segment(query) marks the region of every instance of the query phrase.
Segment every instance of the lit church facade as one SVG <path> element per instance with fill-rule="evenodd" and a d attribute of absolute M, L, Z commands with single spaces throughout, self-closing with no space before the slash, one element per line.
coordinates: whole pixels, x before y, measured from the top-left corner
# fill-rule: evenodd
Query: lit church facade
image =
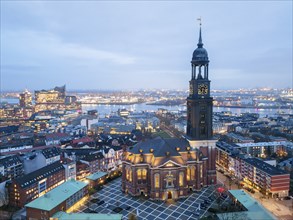
<path fill-rule="evenodd" d="M 190 91 L 187 100 L 187 129 L 185 138 L 177 138 L 163 139 L 159 137 L 141 142 L 126 150 L 122 163 L 122 191 L 128 194 L 135 196 L 145 195 L 152 199 L 158 200 L 175 199 L 186 197 L 191 191 L 198 190 L 205 186 L 216 184 L 215 149 L 216 140 L 213 139 L 212 128 L 212 115 L 213 99 L 210 95 L 210 83 L 208 71 L 209 60 L 207 51 L 203 47 L 201 32 L 200 27 L 199 41 L 193 55 L 191 63 L 192 71 L 190 83 Z"/>

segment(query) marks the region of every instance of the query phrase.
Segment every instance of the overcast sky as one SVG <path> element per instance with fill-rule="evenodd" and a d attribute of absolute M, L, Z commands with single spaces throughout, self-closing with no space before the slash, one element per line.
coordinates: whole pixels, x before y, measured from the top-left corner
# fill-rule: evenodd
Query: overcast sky
<path fill-rule="evenodd" d="M 190 63 L 193 51 L 197 46 L 199 27 L 197 17 L 202 17 L 202 27 L 203 43 L 209 54 L 210 63 L 209 74 L 212 81 L 212 89 L 227 89 L 265 87 L 280 88 L 291 87 L 293 82 L 292 71 L 292 1 L 210 1 L 206 2 L 196 1 L 176 1 L 170 2 L 166 1 L 154 2 L 112 1 L 108 2 L 96 1 L 79 2 L 69 1 L 47 1 L 43 2 L 31 1 L 1 1 L 1 90 L 46 89 L 65 84 L 69 90 L 84 89 L 110 90 L 115 89 L 151 89 L 155 88 L 168 89 L 188 89 L 188 82 L 191 77 Z"/>

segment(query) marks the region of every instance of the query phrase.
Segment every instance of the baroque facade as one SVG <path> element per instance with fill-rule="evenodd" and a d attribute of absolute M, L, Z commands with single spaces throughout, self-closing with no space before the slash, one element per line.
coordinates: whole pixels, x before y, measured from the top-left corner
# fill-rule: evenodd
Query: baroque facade
<path fill-rule="evenodd" d="M 131 195 L 136 196 L 145 195 L 152 199 L 159 200 L 176 199 L 186 197 L 191 191 L 198 190 L 205 186 L 216 184 L 216 169 L 215 165 L 216 153 L 216 140 L 213 139 L 212 126 L 212 113 L 213 99 L 210 95 L 210 83 L 208 71 L 208 65 L 209 63 L 207 51 L 203 48 L 201 29 L 200 30 L 198 46 L 193 53 L 192 62 L 191 60 L 192 71 L 190 83 L 190 92 L 187 98 L 187 129 L 185 138 L 177 138 L 163 139 L 159 137 L 141 142 L 127 149 L 122 162 L 122 191 Z"/>

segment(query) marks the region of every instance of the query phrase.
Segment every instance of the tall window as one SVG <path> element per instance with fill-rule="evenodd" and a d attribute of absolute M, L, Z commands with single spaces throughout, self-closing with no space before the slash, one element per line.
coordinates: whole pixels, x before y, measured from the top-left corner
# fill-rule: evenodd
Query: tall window
<path fill-rule="evenodd" d="M 146 180 L 147 178 L 147 171 L 148 170 L 144 169 L 142 171 L 142 179 Z"/>
<path fill-rule="evenodd" d="M 190 177 L 191 175 L 191 180 L 194 180 L 195 178 L 195 168 L 196 167 L 192 166 L 190 168 L 190 174 L 191 172 Z"/>
<path fill-rule="evenodd" d="M 184 184 L 184 174 L 185 173 L 181 172 L 179 174 L 179 186 L 183 186 Z"/>
<path fill-rule="evenodd" d="M 131 182 L 132 182 L 132 169 L 130 167 L 126 167 L 126 179 Z"/>
<path fill-rule="evenodd" d="M 160 186 L 160 174 L 156 173 L 154 176 L 155 182 L 155 188 L 159 188 Z"/>
<path fill-rule="evenodd" d="M 137 171 L 137 178 L 139 181 L 142 177 L 142 171 L 143 170 L 139 169 Z"/>
<path fill-rule="evenodd" d="M 186 178 L 187 176 L 187 181 L 190 181 L 191 173 L 190 175 L 191 170 L 190 167 L 187 167 L 187 173 Z"/>
<path fill-rule="evenodd" d="M 203 166 L 201 164 L 200 169 L 200 178 L 203 178 Z"/>
<path fill-rule="evenodd" d="M 129 168 L 129 181 L 132 182 L 132 170 L 133 169 Z"/>
<path fill-rule="evenodd" d="M 139 180 L 143 180 L 141 179 L 146 180 L 147 178 L 147 170 L 145 169 L 138 169 L 137 172 L 137 179 Z"/>

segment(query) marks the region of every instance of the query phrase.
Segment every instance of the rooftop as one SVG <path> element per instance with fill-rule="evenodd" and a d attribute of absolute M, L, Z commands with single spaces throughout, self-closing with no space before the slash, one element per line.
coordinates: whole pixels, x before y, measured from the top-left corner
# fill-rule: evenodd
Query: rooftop
<path fill-rule="evenodd" d="M 86 177 L 87 179 L 94 180 L 94 181 L 98 179 L 107 175 L 107 173 L 105 172 L 97 172 L 95 173 L 90 175 Z"/>
<path fill-rule="evenodd" d="M 22 163 L 18 156 L 14 155 L 12 156 L 5 157 L 1 159 L 0 160 L 0 164 L 1 164 L 6 168 L 8 167 L 17 165 L 22 164 Z"/>
<path fill-rule="evenodd" d="M 44 195 L 25 205 L 25 207 L 27 207 L 44 210 L 49 211 L 56 207 L 57 206 L 61 203 L 66 200 L 89 184 L 72 179 L 64 183 L 53 189 Z"/>
<path fill-rule="evenodd" d="M 229 190 L 229 191 L 233 197 L 239 201 L 247 210 L 247 211 L 238 212 L 234 212 L 219 214 L 217 214 L 220 218 L 225 216 L 226 219 L 234 219 L 233 217 L 237 216 L 242 217 L 249 220 L 265 220 L 263 219 L 270 220 L 275 220 L 276 218 L 261 205 L 253 198 L 246 193 L 242 190 Z M 231 215 L 231 218 L 227 217 Z"/>
<path fill-rule="evenodd" d="M 61 152 L 59 148 L 53 147 L 49 147 L 51 148 L 46 148 L 41 151 L 44 156 L 46 159 L 60 155 Z"/>
<path fill-rule="evenodd" d="M 61 163 L 59 161 L 56 162 L 42 168 L 32 172 L 19 178 L 15 179 L 15 183 L 16 182 L 23 188 L 25 188 L 33 184 L 54 174 L 55 173 L 62 171 L 60 170 L 65 170 L 65 169 Z"/>
<path fill-rule="evenodd" d="M 269 174 L 270 175 L 281 175 L 288 174 L 288 175 L 290 174 L 285 171 L 281 170 L 263 161 L 256 158 L 244 158 L 243 160 L 248 163 L 257 168 L 258 169 L 262 170 L 264 172 Z"/>
<path fill-rule="evenodd" d="M 79 220 L 83 219 L 90 220 L 120 220 L 122 219 L 122 215 L 120 214 L 106 214 L 84 213 L 71 213 L 61 212 L 62 211 L 55 213 L 52 217 L 52 218 L 60 220 Z"/>

